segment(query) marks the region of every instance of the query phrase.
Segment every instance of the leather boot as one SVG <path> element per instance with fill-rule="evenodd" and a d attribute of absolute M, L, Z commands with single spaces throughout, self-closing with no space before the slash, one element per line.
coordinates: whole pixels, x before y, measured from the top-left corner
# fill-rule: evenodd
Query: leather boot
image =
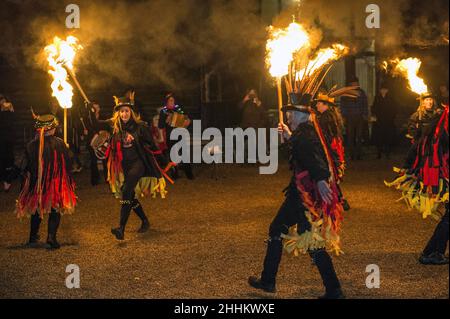
<path fill-rule="evenodd" d="M 28 244 L 33 245 L 33 244 L 37 244 L 40 238 L 39 234 L 39 230 L 41 222 L 40 214 L 37 212 L 35 214 L 31 216 L 30 225 L 30 233 L 29 240 Z"/>
<path fill-rule="evenodd" d="M 56 235 L 59 227 L 61 217 L 60 213 L 53 210 L 52 211 L 49 215 L 48 226 L 48 232 L 47 243 L 50 247 L 50 249 L 59 249 L 60 245 L 57 241 Z"/>
<path fill-rule="evenodd" d="M 322 249 L 311 252 L 309 253 L 313 259 L 314 263 L 317 267 L 319 271 L 321 277 L 327 293 L 318 299 L 344 299 L 345 297 L 342 292 L 340 283 L 338 279 L 330 256 L 325 250 Z"/>
<path fill-rule="evenodd" d="M 133 209 L 134 211 L 140 219 L 141 221 L 141 225 L 137 232 L 140 233 L 144 233 L 148 231 L 150 227 L 150 224 L 148 219 L 144 211 L 142 206 L 138 200 L 136 198 L 133 202 Z"/>
<path fill-rule="evenodd" d="M 115 236 L 117 240 L 124 240 L 124 236 L 125 230 L 126 225 L 132 209 L 132 201 L 126 200 L 121 201 L 121 204 L 122 202 L 120 217 L 120 227 L 111 229 L 111 233 Z"/>

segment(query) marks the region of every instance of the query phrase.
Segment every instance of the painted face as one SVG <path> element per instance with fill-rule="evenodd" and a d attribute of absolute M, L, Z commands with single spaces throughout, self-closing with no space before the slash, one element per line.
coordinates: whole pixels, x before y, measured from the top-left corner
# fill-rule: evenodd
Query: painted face
<path fill-rule="evenodd" d="M 300 124 L 305 122 L 309 120 L 309 114 L 301 112 L 293 111 L 287 111 L 286 114 L 287 121 L 288 125 L 293 132 Z"/>
<path fill-rule="evenodd" d="M 423 102 L 423 104 L 426 110 L 431 110 L 433 107 L 434 106 L 434 102 L 433 98 L 425 98 Z"/>
<path fill-rule="evenodd" d="M 319 113 L 323 113 L 328 110 L 329 107 L 328 106 L 326 103 L 320 101 L 318 102 L 317 103 L 317 109 Z"/>
<path fill-rule="evenodd" d="M 129 107 L 125 106 L 126 107 L 121 107 L 119 111 L 119 115 L 121 119 L 124 123 L 126 123 L 130 120 L 131 116 L 131 109 Z"/>

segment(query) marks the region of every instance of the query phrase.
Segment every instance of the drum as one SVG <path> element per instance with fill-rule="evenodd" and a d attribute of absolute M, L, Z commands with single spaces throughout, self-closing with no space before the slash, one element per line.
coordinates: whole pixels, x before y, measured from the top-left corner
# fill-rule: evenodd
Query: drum
<path fill-rule="evenodd" d="M 102 160 L 106 159 L 106 152 L 110 144 L 110 140 L 111 136 L 109 132 L 105 131 L 100 131 L 99 133 L 95 134 L 91 141 L 90 145 L 93 149 L 95 154 L 98 159 Z"/>

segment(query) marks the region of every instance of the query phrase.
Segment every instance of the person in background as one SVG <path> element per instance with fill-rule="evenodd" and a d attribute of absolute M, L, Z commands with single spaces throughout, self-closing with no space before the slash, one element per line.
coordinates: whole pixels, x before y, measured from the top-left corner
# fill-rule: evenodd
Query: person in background
<path fill-rule="evenodd" d="M 265 110 L 259 97 L 255 89 L 249 89 L 240 104 L 241 110 L 241 121 L 240 126 L 242 129 L 253 128 L 255 129 L 268 127 L 268 119 Z M 247 156 L 246 157 L 250 163 L 257 163 L 256 158 L 251 158 Z M 246 154 L 248 154 L 248 139 L 246 138 L 245 142 L 245 146 Z"/>
<path fill-rule="evenodd" d="M 346 128 L 347 148 L 352 160 L 362 160 L 362 149 L 364 133 L 364 126 L 368 119 L 368 101 L 366 93 L 360 87 L 359 80 L 355 77 L 348 81 L 348 86 L 357 86 L 359 94 L 357 98 L 343 96 L 341 99 L 341 111 L 345 121 Z"/>
<path fill-rule="evenodd" d="M 151 125 L 150 129 L 154 140 L 159 149 L 165 154 L 166 158 L 167 158 L 171 157 L 167 153 L 168 148 L 167 145 L 166 141 L 167 139 L 166 134 L 166 130 L 165 128 L 161 129 L 159 127 L 159 123 L 160 113 L 163 108 L 161 107 L 157 109 L 157 114 L 153 116 Z"/>
<path fill-rule="evenodd" d="M 383 84 L 380 89 L 380 92 L 376 96 L 372 108 L 372 112 L 376 117 L 376 121 L 374 133 L 374 138 L 378 151 L 378 159 L 382 158 L 383 152 L 389 160 L 396 135 L 395 124 L 395 120 L 397 113 L 396 105 L 395 104 L 389 93 L 389 88 Z"/>
<path fill-rule="evenodd" d="M 100 181 L 100 176 L 98 166 L 98 159 L 96 155 L 94 150 L 91 145 L 91 142 L 95 135 L 99 133 L 100 129 L 99 130 L 98 122 L 101 120 L 100 117 L 101 108 L 99 103 L 94 101 L 88 106 L 84 121 L 86 128 L 83 133 L 86 139 L 87 148 L 89 152 L 90 160 L 91 182 L 92 186 L 98 185 Z M 107 178 L 107 173 L 106 160 L 102 160 L 103 164 L 103 178 L 105 182 Z"/>
<path fill-rule="evenodd" d="M 0 96 L 0 143 L 1 147 L 0 158 L 0 181 L 3 181 L 3 187 L 6 192 L 10 191 L 15 166 L 14 163 L 14 142 L 15 138 L 14 135 L 14 130 L 15 116 L 13 104 L 4 96 Z"/>
<path fill-rule="evenodd" d="M 181 106 L 176 104 L 175 96 L 171 92 L 165 96 L 165 105 L 160 111 L 158 127 L 160 129 L 165 129 L 166 137 L 167 152 L 170 154 L 172 148 L 179 140 L 171 140 L 170 137 L 172 130 L 176 127 L 173 127 L 171 121 L 174 115 L 176 114 L 184 116 L 184 122 L 182 127 L 186 128 L 190 126 L 191 121 Z M 191 163 L 180 163 L 179 165 L 181 169 L 185 172 L 186 176 L 190 181 L 194 179 Z M 174 167 L 173 178 L 176 179 L 179 177 L 178 170 L 178 166 Z"/>
<path fill-rule="evenodd" d="M 443 83 L 440 87 L 439 103 L 439 107 L 442 107 L 449 104 L 449 94 L 448 85 L 444 84 Z"/>

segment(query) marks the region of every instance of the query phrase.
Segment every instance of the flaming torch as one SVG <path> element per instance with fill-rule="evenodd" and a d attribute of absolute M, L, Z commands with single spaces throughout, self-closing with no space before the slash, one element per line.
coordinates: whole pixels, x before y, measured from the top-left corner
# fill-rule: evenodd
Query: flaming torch
<path fill-rule="evenodd" d="M 422 63 L 420 59 L 411 57 L 411 58 L 401 60 L 397 59 L 391 61 L 394 67 L 393 70 L 394 75 L 400 75 L 404 77 L 408 80 L 410 90 L 419 95 L 423 94 L 428 92 L 428 88 L 423 79 L 418 76 L 418 73 Z M 384 66 L 388 65 L 384 61 Z"/>
<path fill-rule="evenodd" d="M 279 119 L 280 123 L 283 123 L 283 114 L 281 110 L 283 105 L 282 89 L 281 85 L 283 76 L 290 74 L 290 65 L 294 58 L 294 54 L 303 48 L 309 45 L 309 35 L 302 26 L 294 22 L 285 29 L 278 29 L 271 26 L 269 30 L 270 39 L 267 41 L 266 48 L 266 64 L 269 70 L 269 72 L 277 81 L 278 102 L 279 112 Z"/>
<path fill-rule="evenodd" d="M 52 94 L 57 100 L 60 106 L 64 111 L 64 140 L 67 145 L 67 109 L 73 108 L 72 107 L 73 88 L 68 81 L 68 73 L 71 74 L 80 90 L 85 95 L 80 86 L 73 73 L 73 64 L 77 51 L 83 48 L 78 43 L 78 39 L 73 36 L 68 36 L 65 41 L 57 37 L 55 37 L 52 44 L 46 46 L 44 50 L 47 56 L 47 60 L 50 68 L 48 72 L 52 77 L 53 81 L 51 84 Z"/>

